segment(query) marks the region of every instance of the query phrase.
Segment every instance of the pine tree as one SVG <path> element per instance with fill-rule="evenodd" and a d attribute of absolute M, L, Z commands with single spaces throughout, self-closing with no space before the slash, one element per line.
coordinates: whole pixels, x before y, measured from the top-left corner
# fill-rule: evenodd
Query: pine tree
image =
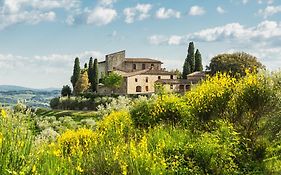
<path fill-rule="evenodd" d="M 81 72 L 80 67 L 80 62 L 78 57 L 76 57 L 75 60 L 74 65 L 73 74 L 71 78 L 71 81 L 73 88 L 74 89 L 77 82 L 79 78 L 81 73 L 80 70 Z"/>
<path fill-rule="evenodd" d="M 197 49 L 195 55 L 195 71 L 202 71 L 203 70 L 202 59 L 200 51 Z"/>
<path fill-rule="evenodd" d="M 81 93 L 83 93 L 89 89 L 90 85 L 89 81 L 88 80 L 88 76 L 87 72 L 84 72 L 84 74 L 83 72 L 76 83 L 74 90 L 75 88 L 75 94 L 77 95 Z"/>
<path fill-rule="evenodd" d="M 190 42 L 189 45 L 188 49 L 188 53 L 187 58 L 190 65 L 190 73 L 194 72 L 195 68 L 195 60 L 194 49 L 195 51 L 194 47 L 194 43 L 192 42 Z"/>
<path fill-rule="evenodd" d="M 92 88 L 93 92 L 96 92 L 97 90 L 99 78 L 98 77 L 98 60 L 96 59 L 94 60 L 93 73 L 93 79 Z"/>
<path fill-rule="evenodd" d="M 91 89 L 94 93 L 93 83 L 94 85 L 94 78 L 93 63 L 93 58 L 91 57 L 89 61 L 88 72 L 88 77 L 89 81 L 91 84 Z"/>

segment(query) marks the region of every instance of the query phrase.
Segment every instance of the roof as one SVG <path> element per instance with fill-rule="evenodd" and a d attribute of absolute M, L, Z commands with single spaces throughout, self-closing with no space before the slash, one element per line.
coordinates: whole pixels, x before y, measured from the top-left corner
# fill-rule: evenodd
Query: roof
<path fill-rule="evenodd" d="M 156 81 L 156 82 L 164 84 L 195 84 L 202 80 L 206 77 L 206 72 L 202 71 L 200 72 L 195 72 L 191 74 L 187 75 L 187 79 L 160 79 Z"/>
<path fill-rule="evenodd" d="M 141 62 L 148 63 L 158 63 L 163 64 L 161 61 L 149 58 L 125 58 L 125 62 L 133 62 L 137 63 Z"/>
<path fill-rule="evenodd" d="M 147 69 L 131 72 L 126 72 L 122 70 L 118 69 L 116 70 L 115 71 L 115 72 L 123 76 L 124 77 L 129 77 L 137 75 L 176 75 L 176 73 L 163 70 L 157 70 Z"/>
<path fill-rule="evenodd" d="M 171 72 L 164 70 L 150 69 L 145 72 L 141 74 L 150 75 L 176 75 L 176 73 L 175 72 Z"/>

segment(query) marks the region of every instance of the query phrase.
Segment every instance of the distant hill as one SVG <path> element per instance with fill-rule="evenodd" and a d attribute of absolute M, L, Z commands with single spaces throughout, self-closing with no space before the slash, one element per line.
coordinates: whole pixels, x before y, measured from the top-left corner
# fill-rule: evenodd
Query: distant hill
<path fill-rule="evenodd" d="M 38 89 L 25 87 L 13 85 L 0 85 L 0 91 L 5 91 L 3 92 L 10 91 L 23 91 L 27 90 L 38 91 L 48 91 L 61 90 L 58 88 L 52 88 Z"/>

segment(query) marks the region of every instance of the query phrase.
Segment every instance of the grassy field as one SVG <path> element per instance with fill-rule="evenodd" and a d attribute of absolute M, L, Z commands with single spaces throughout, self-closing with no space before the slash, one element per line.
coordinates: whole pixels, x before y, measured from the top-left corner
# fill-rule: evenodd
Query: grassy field
<path fill-rule="evenodd" d="M 64 117 L 68 116 L 73 118 L 75 120 L 80 120 L 90 118 L 95 118 L 97 114 L 97 112 L 95 111 L 86 111 L 68 110 L 53 110 L 41 108 L 36 111 L 36 114 L 40 116 L 44 116 L 48 117 L 51 116 L 55 116 L 57 118 Z"/>

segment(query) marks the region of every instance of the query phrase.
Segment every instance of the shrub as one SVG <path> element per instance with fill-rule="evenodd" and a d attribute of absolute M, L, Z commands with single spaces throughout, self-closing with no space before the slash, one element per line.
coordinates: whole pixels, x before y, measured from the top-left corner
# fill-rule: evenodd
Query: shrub
<path fill-rule="evenodd" d="M 185 94 L 185 100 L 190 109 L 191 114 L 195 117 L 197 117 L 202 121 L 208 121 L 212 119 L 216 118 L 222 115 L 226 109 L 229 101 L 233 92 L 233 87 L 235 84 L 237 80 L 233 78 L 226 74 L 218 74 L 212 77 L 209 77 L 199 85 L 194 88 L 190 91 Z"/>
<path fill-rule="evenodd" d="M 165 94 L 167 95 L 157 96 L 151 97 L 150 99 L 142 98 L 136 101 L 132 108 L 131 113 L 132 119 L 133 119 L 136 126 L 144 127 L 153 126 L 160 123 L 167 123 L 176 124 L 181 122 L 186 123 L 193 124 L 191 119 L 189 113 L 189 109 L 185 102 L 179 96 L 172 94 Z"/>

